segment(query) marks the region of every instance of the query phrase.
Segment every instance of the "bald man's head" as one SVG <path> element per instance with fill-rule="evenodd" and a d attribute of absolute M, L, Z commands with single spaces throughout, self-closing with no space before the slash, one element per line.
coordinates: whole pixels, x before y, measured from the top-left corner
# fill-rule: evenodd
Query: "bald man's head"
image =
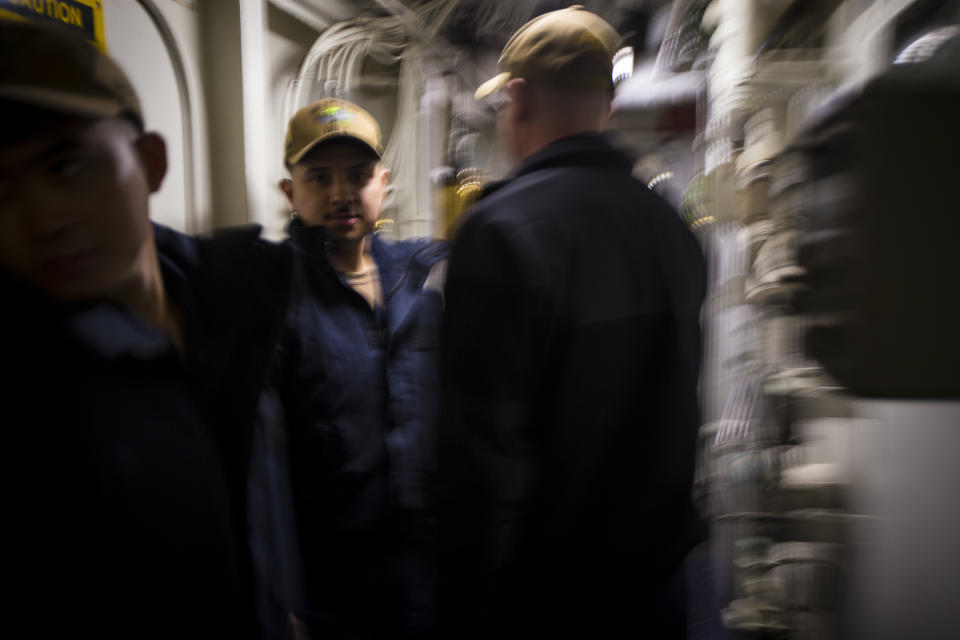
<path fill-rule="evenodd" d="M 568 136 L 583 133 L 597 133 L 605 127 L 611 112 L 612 91 L 604 89 L 588 90 L 557 85 L 542 81 L 531 81 L 524 78 L 513 78 L 502 89 L 502 106 L 498 112 L 498 131 L 502 141 L 515 160 L 521 160 L 553 141 Z"/>

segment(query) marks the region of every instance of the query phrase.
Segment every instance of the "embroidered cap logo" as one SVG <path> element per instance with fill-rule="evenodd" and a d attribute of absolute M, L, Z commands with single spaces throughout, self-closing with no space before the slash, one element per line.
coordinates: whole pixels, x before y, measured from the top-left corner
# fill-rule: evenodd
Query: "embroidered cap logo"
<path fill-rule="evenodd" d="M 344 124 L 349 122 L 356 118 L 356 115 L 352 113 L 340 106 L 330 106 L 321 109 L 315 120 L 323 125 L 327 125 Z"/>

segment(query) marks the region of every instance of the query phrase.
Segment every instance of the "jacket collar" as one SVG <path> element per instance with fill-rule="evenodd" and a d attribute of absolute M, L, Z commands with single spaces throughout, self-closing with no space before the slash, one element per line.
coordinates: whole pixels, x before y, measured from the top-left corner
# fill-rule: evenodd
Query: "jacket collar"
<path fill-rule="evenodd" d="M 291 239 L 294 245 L 304 251 L 311 253 L 317 253 L 323 256 L 326 262 L 326 254 L 328 238 L 324 227 L 317 225 L 306 225 L 299 216 L 291 219 L 287 226 L 287 232 Z"/>
<path fill-rule="evenodd" d="M 9 324 L 26 331 L 39 329 L 59 333 L 100 359 L 108 361 L 127 356 L 142 359 L 148 359 L 175 352 L 173 344 L 168 337 L 123 307 L 107 301 L 63 302 L 51 297 L 5 272 L 0 271 L 0 292 L 11 308 L 22 312 L 8 319 Z M 193 308 L 193 294 L 188 276 L 196 259 L 193 245 L 187 237 L 172 230 L 154 223 L 153 227 L 160 267 L 167 295 L 180 309 L 184 324 L 184 335 L 189 338 Z"/>
<path fill-rule="evenodd" d="M 403 247 L 401 243 L 384 242 L 375 232 L 367 236 L 370 246 L 370 251 L 379 271 L 385 297 L 392 290 L 402 276 L 412 267 L 421 267 L 426 270 L 442 257 L 438 250 L 427 249 L 414 252 L 412 256 L 408 247 Z M 294 245 L 311 257 L 309 264 L 320 265 L 324 270 L 336 271 L 328 258 L 329 239 L 324 227 L 319 225 L 307 225 L 299 218 L 294 218 L 288 225 L 287 230 Z"/>
<path fill-rule="evenodd" d="M 173 344 L 166 335 L 148 325 L 138 317 L 124 309 L 109 303 L 102 303 L 71 315 L 66 324 L 68 331 L 89 349 L 105 360 L 112 360 L 125 356 L 147 360 L 175 352 Z"/>
<path fill-rule="evenodd" d="M 42 335 L 55 339 L 57 334 L 101 360 L 108 361 L 123 357 L 149 359 L 176 352 L 168 337 L 150 326 L 132 313 L 114 303 L 97 301 L 70 303 L 58 301 L 29 286 L 5 273 L 0 272 L 0 292 L 16 314 L 5 319 L 4 330 L 21 336 Z"/>
<path fill-rule="evenodd" d="M 548 144 L 524 159 L 502 180 L 489 183 L 484 189 L 483 195 L 487 196 L 521 176 L 541 169 L 566 166 L 607 166 L 629 172 L 632 168 L 632 163 L 629 157 L 614 147 L 604 135 L 599 133 L 581 133 L 558 139 Z"/>
<path fill-rule="evenodd" d="M 417 305 L 417 296 L 395 295 L 399 290 L 412 284 L 419 286 L 426 277 L 433 265 L 445 257 L 445 249 L 441 243 L 386 242 L 375 234 L 370 234 L 370 250 L 379 271 L 386 312 L 385 319 L 388 335 L 397 335 L 407 328 L 415 316 L 413 312 Z M 287 227 L 291 240 L 305 256 L 305 268 L 329 277 L 336 272 L 328 257 L 327 248 L 328 239 L 323 227 L 306 225 L 296 217 Z M 346 288 L 350 285 L 343 283 Z"/>

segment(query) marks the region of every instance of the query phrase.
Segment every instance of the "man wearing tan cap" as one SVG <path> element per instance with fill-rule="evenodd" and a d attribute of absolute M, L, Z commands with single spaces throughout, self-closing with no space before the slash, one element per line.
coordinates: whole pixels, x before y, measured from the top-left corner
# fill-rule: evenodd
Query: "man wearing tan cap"
<path fill-rule="evenodd" d="M 288 426 L 291 472 L 309 603 L 303 617 L 314 638 L 427 638 L 433 626 L 433 593 L 430 556 L 434 553 L 432 487 L 435 464 L 434 446 L 437 335 L 442 302 L 436 280 L 447 246 L 428 240 L 387 242 L 373 233 L 385 195 L 390 171 L 382 165 L 380 127 L 361 106 L 329 97 L 302 108 L 289 121 L 284 158 L 290 177 L 279 183 L 295 215 L 288 228 L 295 253 L 295 288 L 287 331 L 281 342 L 280 382 Z"/>
<path fill-rule="evenodd" d="M 145 638 L 260 637 L 254 613 L 253 570 L 246 536 L 252 520 L 246 508 L 247 461 L 260 387 L 274 348 L 269 336 L 278 333 L 290 273 L 282 269 L 284 251 L 254 244 L 258 232 L 231 234 L 225 251 L 222 240 L 193 240 L 149 221 L 149 198 L 162 184 L 167 165 L 163 137 L 144 130 L 141 106 L 127 78 L 115 63 L 92 46 L 60 28 L 2 19 L 0 27 L 0 291 L 4 303 L 0 332 L 7 373 L 4 388 L 9 477 L 5 519 L 11 554 L 5 573 L 13 589 L 8 599 L 10 624 L 50 637 Z"/>
<path fill-rule="evenodd" d="M 612 59 L 620 38 L 609 24 L 578 6 L 541 15 L 525 25 L 507 42 L 499 61 L 499 74 L 476 91 L 479 99 L 499 91 L 498 131 L 518 164 L 504 181 L 490 185 L 460 229 L 450 258 L 441 349 L 440 501 L 440 619 L 443 638 L 615 637 L 676 638 L 685 636 L 682 560 L 701 534 L 691 500 L 698 416 L 697 382 L 700 359 L 699 313 L 705 290 L 705 261 L 694 237 L 665 202 L 631 177 L 632 163 L 599 134 L 610 115 Z"/>

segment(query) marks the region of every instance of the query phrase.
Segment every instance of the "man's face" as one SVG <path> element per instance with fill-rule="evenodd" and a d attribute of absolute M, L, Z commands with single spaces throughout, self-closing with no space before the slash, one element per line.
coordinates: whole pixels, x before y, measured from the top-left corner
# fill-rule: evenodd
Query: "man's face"
<path fill-rule="evenodd" d="M 118 299 L 142 277 L 144 262 L 152 258 L 152 232 L 148 217 L 148 197 L 159 186 L 166 168 L 165 151 L 162 140 L 152 134 L 141 135 L 131 123 L 121 119 L 92 120 L 60 120 L 35 135 L 0 146 L 0 267 L 54 297 L 65 300 Z"/>
<path fill-rule="evenodd" d="M 331 142 L 320 146 L 291 168 L 291 178 L 281 181 L 281 186 L 293 209 L 307 225 L 325 226 L 332 241 L 358 241 L 372 231 L 378 218 L 384 195 L 389 173 L 369 151 L 349 142 Z"/>

